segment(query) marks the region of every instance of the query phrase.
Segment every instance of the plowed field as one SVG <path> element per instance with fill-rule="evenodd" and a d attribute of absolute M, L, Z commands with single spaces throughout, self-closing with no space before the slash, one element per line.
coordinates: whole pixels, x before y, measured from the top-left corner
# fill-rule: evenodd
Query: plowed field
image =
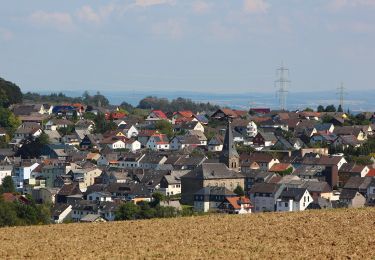
<path fill-rule="evenodd" d="M 22 258 L 45 259 L 108 259 L 160 258 L 177 259 L 215 258 L 230 259 L 245 259 L 252 258 L 257 259 L 284 258 L 288 259 L 311 258 L 327 258 L 334 259 L 338 258 L 375 259 L 375 209 L 353 209 L 351 210 L 308 211 L 299 213 L 271 213 L 247 215 L 215 215 L 169 219 L 160 219 L 137 221 L 85 224 L 81 223 L 73 224 L 4 228 L 0 229 L 0 259 L 18 259 Z"/>

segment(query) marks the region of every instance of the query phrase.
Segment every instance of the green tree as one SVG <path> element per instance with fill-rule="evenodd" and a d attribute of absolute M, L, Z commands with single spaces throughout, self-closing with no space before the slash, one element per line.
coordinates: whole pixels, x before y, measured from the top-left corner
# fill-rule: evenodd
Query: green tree
<path fill-rule="evenodd" d="M 2 127 L 6 129 L 8 133 L 12 134 L 18 127 L 21 123 L 20 121 L 9 109 L 5 108 L 0 108 L 0 127 Z"/>
<path fill-rule="evenodd" d="M 236 185 L 238 186 L 232 191 L 235 193 L 239 196 L 244 196 L 245 194 L 244 190 L 243 189 L 240 185 Z"/>
<path fill-rule="evenodd" d="M 341 103 L 338 107 L 337 112 L 343 112 L 343 107 L 342 109 Z"/>
<path fill-rule="evenodd" d="M 163 194 L 159 192 L 154 192 L 152 195 L 153 200 L 152 202 L 152 206 L 154 206 L 154 207 L 160 204 L 160 202 L 165 200 L 165 198 Z"/>
<path fill-rule="evenodd" d="M 313 112 L 315 111 L 311 108 L 309 107 L 307 107 L 303 110 L 306 112 Z"/>
<path fill-rule="evenodd" d="M 156 128 L 160 133 L 165 134 L 169 137 L 167 138 L 172 138 L 174 134 L 173 131 L 173 127 L 171 123 L 165 120 L 159 120 L 155 125 Z"/>
<path fill-rule="evenodd" d="M 43 145 L 48 145 L 50 142 L 49 137 L 46 133 L 42 133 L 38 138 L 39 139 L 39 143 Z"/>
<path fill-rule="evenodd" d="M 5 178 L 4 176 L 1 186 L 1 190 L 0 188 L 1 193 L 12 193 L 16 192 L 15 187 L 15 185 L 11 176 L 6 176 Z"/>
<path fill-rule="evenodd" d="M 333 105 L 329 105 L 325 108 L 325 112 L 336 112 L 336 107 Z"/>
<path fill-rule="evenodd" d="M 7 202 L 0 201 L 0 227 L 10 226 L 14 226 L 19 224 L 17 214 L 13 203 L 5 203 Z"/>
<path fill-rule="evenodd" d="M 317 108 L 317 112 L 325 112 L 325 110 L 323 106 L 321 105 L 320 104 Z"/>
<path fill-rule="evenodd" d="M 122 204 L 115 213 L 115 219 L 118 220 L 133 220 L 139 218 L 139 215 L 141 210 L 140 206 L 137 205 L 131 202 L 127 202 L 127 203 Z"/>

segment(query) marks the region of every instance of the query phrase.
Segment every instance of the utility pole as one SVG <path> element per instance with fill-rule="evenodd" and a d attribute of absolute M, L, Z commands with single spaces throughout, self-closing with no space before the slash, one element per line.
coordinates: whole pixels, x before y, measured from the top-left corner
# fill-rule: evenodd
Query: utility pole
<path fill-rule="evenodd" d="M 336 93 L 339 97 L 339 104 L 343 110 L 344 108 L 344 96 L 346 95 L 345 88 L 343 83 L 342 81 L 340 87 L 337 88 L 338 92 Z"/>
<path fill-rule="evenodd" d="M 275 81 L 275 86 L 278 87 L 277 94 L 279 101 L 280 109 L 282 110 L 286 110 L 286 97 L 288 92 L 287 89 L 291 81 L 288 79 L 289 75 L 289 69 L 285 67 L 284 68 L 283 62 L 282 62 L 280 67 L 277 70 L 277 74 L 279 78 Z"/>

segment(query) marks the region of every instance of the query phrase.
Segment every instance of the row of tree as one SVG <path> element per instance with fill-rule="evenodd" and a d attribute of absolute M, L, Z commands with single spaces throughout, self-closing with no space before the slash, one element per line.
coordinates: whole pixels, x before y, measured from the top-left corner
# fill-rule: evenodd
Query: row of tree
<path fill-rule="evenodd" d="M 211 111 L 218 110 L 219 106 L 208 103 L 210 102 L 204 103 L 199 103 L 195 102 L 190 99 L 181 98 L 181 97 L 174 99 L 171 101 L 165 98 L 158 98 L 154 96 L 148 96 L 140 101 L 137 108 L 146 109 L 150 109 L 161 110 L 165 112 L 172 112 L 184 110 L 189 110 L 195 113 L 201 111 Z"/>

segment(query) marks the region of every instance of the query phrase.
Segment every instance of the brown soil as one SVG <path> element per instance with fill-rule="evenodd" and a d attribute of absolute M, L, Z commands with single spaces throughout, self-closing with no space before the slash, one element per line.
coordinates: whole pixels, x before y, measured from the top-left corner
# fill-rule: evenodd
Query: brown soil
<path fill-rule="evenodd" d="M 86 224 L 81 223 L 41 226 L 17 227 L 0 229 L 0 259 L 18 259 L 22 258 L 49 259 L 73 258 L 77 259 L 129 259 L 140 258 L 152 259 L 156 258 L 193 259 L 219 258 L 228 259 L 267 259 L 284 258 L 288 259 L 311 258 L 317 259 L 328 258 L 332 259 L 343 258 L 367 259 L 375 257 L 375 207 L 366 209 L 311 211 L 296 213 L 272 213 L 245 215 L 216 215 L 183 218 Z"/>

